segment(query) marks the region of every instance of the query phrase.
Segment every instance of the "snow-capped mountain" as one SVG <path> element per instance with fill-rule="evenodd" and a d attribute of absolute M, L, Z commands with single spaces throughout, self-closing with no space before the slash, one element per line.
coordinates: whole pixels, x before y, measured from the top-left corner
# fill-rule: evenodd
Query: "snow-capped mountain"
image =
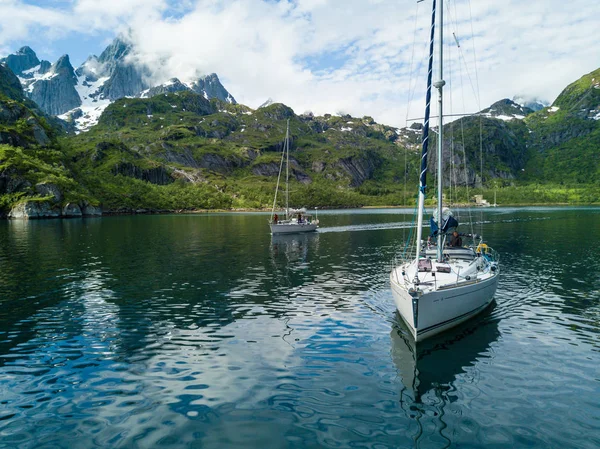
<path fill-rule="evenodd" d="M 273 99 L 269 97 L 266 101 L 259 106 L 258 109 L 262 108 L 267 107 L 275 103 Z"/>
<path fill-rule="evenodd" d="M 152 68 L 138 62 L 133 56 L 133 46 L 121 38 L 117 38 L 98 56 L 90 56 L 81 66 L 74 70 L 67 55 L 62 56 L 55 64 L 45 61 L 40 61 L 34 51 L 29 47 L 24 47 L 15 53 L 0 60 L 17 75 L 27 96 L 38 104 L 43 111 L 69 121 L 73 121 L 78 130 L 84 131 L 95 125 L 105 108 L 115 100 L 125 97 L 142 97 L 147 98 L 156 95 L 184 90 L 194 91 L 208 99 L 215 98 L 235 104 L 235 99 L 223 86 L 216 74 L 201 76 L 185 84 L 175 78 L 163 83 L 153 83 L 159 67 Z"/>
<path fill-rule="evenodd" d="M 494 103 L 488 108 L 481 111 L 481 114 L 486 117 L 490 117 L 506 121 L 516 119 L 522 119 L 526 116 L 534 112 L 532 109 L 520 105 L 509 99 L 504 99 Z"/>
<path fill-rule="evenodd" d="M 534 111 L 538 111 L 550 105 L 549 103 L 536 98 L 520 96 L 514 96 L 512 101 L 522 106 L 530 109 Z"/>

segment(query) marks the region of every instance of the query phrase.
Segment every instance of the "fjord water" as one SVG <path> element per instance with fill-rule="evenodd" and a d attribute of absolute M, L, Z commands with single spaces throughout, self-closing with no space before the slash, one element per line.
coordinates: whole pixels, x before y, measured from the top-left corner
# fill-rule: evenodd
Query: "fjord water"
<path fill-rule="evenodd" d="M 483 231 L 489 243 L 501 253 L 501 278 L 495 302 L 481 316 L 415 349 L 394 307 L 387 277 L 393 257 L 401 251 L 412 211 L 384 210 L 341 211 L 319 214 L 323 228 L 314 235 L 270 237 L 265 214 L 221 214 L 111 217 L 98 219 L 0 222 L 0 448 L 170 448 L 449 447 L 600 447 L 600 208 L 487 209 L 474 212 L 475 232 Z"/>

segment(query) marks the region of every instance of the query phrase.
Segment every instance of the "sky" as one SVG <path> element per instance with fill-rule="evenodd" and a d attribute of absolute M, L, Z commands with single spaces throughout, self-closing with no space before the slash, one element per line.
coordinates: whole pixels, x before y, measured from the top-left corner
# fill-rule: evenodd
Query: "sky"
<path fill-rule="evenodd" d="M 226 88 L 239 102 L 255 108 L 270 98 L 293 108 L 296 113 L 369 115 L 381 123 L 402 127 L 423 115 L 426 55 L 432 0 L 201 0 L 0 0 L 0 56 L 4 56 L 25 45 L 32 47 L 40 58 L 53 62 L 63 54 L 69 54 L 75 68 L 92 54 L 98 55 L 119 34 L 126 35 L 134 43 L 137 59 L 156 68 L 154 75 L 158 84 L 175 76 L 185 81 L 201 74 L 216 72 Z M 600 47 L 597 42 L 600 16 L 596 2 L 585 0 L 445 0 L 445 111 L 451 113 L 476 112 L 503 98 L 523 97 L 551 103 L 565 86 L 600 66 Z"/>

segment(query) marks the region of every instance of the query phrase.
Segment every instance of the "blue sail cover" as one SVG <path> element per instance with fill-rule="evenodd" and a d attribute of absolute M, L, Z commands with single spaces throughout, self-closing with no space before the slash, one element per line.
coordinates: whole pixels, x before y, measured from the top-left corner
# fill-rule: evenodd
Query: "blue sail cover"
<path fill-rule="evenodd" d="M 456 228 L 459 224 L 457 220 L 453 216 L 449 216 L 443 223 L 442 229 L 442 233 L 447 233 L 449 229 Z M 437 235 L 439 229 L 437 223 L 432 216 L 430 219 L 431 236 Z"/>

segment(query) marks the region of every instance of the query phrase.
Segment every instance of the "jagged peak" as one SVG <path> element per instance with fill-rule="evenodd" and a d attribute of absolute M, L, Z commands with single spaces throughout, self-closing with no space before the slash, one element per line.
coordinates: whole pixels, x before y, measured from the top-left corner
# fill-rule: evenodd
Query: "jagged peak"
<path fill-rule="evenodd" d="M 503 120 L 522 119 L 526 116 L 534 112 L 532 109 L 522 106 L 507 98 L 494 102 L 490 107 L 489 107 L 481 111 L 481 115 Z"/>
<path fill-rule="evenodd" d="M 266 101 L 259 106 L 258 109 L 266 107 L 271 105 L 275 103 L 273 99 L 270 96 Z"/>
<path fill-rule="evenodd" d="M 22 46 L 16 53 L 16 54 L 23 55 L 29 55 L 37 58 L 35 51 L 28 46 Z"/>
<path fill-rule="evenodd" d="M 20 48 L 17 52 L 8 55 L 4 58 L 0 59 L 0 62 L 4 62 L 15 74 L 20 75 L 25 71 L 35 67 L 40 64 L 40 62 L 35 53 L 29 46 L 25 46 Z"/>
<path fill-rule="evenodd" d="M 63 54 L 57 61 L 54 65 L 54 69 L 56 70 L 62 68 L 68 68 L 72 70 L 73 68 L 68 54 Z"/>
<path fill-rule="evenodd" d="M 70 60 L 69 56 L 66 54 L 61 56 L 51 68 L 50 71 L 55 74 L 65 74 L 69 76 L 75 77 L 75 72 Z"/>
<path fill-rule="evenodd" d="M 121 35 L 116 37 L 108 47 L 103 51 L 98 59 L 102 63 L 123 60 L 130 52 L 132 48 L 132 44 L 126 40 L 124 36 Z"/>

